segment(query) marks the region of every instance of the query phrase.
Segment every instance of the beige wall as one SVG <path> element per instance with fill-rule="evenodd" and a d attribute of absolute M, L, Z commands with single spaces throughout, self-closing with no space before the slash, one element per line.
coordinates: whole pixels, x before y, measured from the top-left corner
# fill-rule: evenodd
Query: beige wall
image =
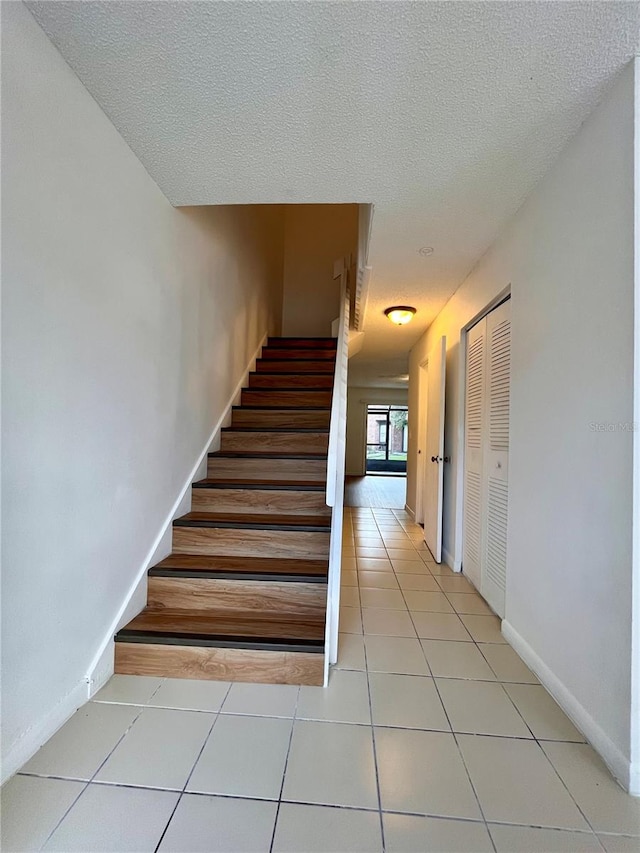
<path fill-rule="evenodd" d="M 365 472 L 366 412 L 368 404 L 390 404 L 407 405 L 408 394 L 406 389 L 394 389 L 359 387 L 349 387 L 347 398 L 346 467 L 346 475 L 362 476 Z"/>
<path fill-rule="evenodd" d="M 512 384 L 508 553 L 505 618 L 511 637 L 625 784 L 629 779 L 632 594 L 633 347 L 634 283 L 634 78 L 631 66 L 584 125 L 411 353 L 408 505 L 415 507 L 417 461 L 418 367 L 440 335 L 447 335 L 446 452 L 453 460 L 445 469 L 444 545 L 447 562 L 458 562 L 462 555 L 461 503 L 463 386 L 460 347 L 461 330 L 510 284 L 512 296 Z M 640 780 L 636 769 L 636 792 L 640 793 Z"/>
<path fill-rule="evenodd" d="M 2 284 L 3 288 L 3 576 L 2 581 L 3 773 L 11 773 L 87 698 L 87 672 L 208 439 L 265 333 L 279 333 L 282 301 L 282 214 L 281 209 L 234 207 L 174 209 L 22 4 L 9 2 L 2 9 L 3 206 Z"/>
<path fill-rule="evenodd" d="M 331 323 L 338 316 L 339 281 L 332 278 L 334 261 L 350 254 L 355 258 L 358 246 L 358 204 L 319 204 L 315 205 L 285 205 L 284 275 L 283 290 L 283 334 L 287 336 L 331 336 Z"/>

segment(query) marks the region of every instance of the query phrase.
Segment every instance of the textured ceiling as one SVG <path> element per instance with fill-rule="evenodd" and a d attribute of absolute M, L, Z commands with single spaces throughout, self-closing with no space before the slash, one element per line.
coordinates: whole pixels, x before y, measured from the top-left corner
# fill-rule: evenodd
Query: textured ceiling
<path fill-rule="evenodd" d="M 173 204 L 372 202 L 375 206 L 369 261 L 373 271 L 364 327 L 365 344 L 353 364 L 361 374 L 403 372 L 404 356 L 605 92 L 614 75 L 640 48 L 640 4 L 625 2 L 307 2 L 61 2 L 27 2 L 30 10 Z M 409 327 L 393 328 L 381 311 L 392 303 L 413 304 L 419 312 Z M 434 247 L 429 258 L 417 253 L 421 246 Z"/>

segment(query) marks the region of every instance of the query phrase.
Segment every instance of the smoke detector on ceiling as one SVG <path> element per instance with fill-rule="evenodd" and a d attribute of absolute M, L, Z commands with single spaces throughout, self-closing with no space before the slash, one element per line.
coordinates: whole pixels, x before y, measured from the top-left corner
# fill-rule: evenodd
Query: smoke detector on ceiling
<path fill-rule="evenodd" d="M 433 247 L 426 246 L 419 248 L 418 252 L 420 255 L 426 257 L 432 255 L 434 251 Z"/>

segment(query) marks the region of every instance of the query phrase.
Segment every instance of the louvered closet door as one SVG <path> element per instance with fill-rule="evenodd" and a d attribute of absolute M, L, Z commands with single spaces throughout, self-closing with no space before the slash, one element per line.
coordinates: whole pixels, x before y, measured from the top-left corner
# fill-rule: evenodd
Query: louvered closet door
<path fill-rule="evenodd" d="M 465 446 L 463 548 L 463 571 L 477 588 L 481 589 L 481 569 L 483 550 L 483 452 L 485 430 L 486 338 L 486 317 L 467 332 L 466 384 L 465 393 Z"/>
<path fill-rule="evenodd" d="M 487 351 L 485 404 L 484 467 L 483 550 L 480 591 L 497 615 L 504 616 L 506 579 L 507 549 L 509 438 L 511 330 L 510 315 L 510 299 L 486 315 L 486 347 Z"/>

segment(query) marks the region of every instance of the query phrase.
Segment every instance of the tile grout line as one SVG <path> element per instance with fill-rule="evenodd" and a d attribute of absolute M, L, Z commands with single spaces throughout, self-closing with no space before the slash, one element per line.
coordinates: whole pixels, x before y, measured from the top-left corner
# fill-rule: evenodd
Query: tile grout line
<path fill-rule="evenodd" d="M 365 674 L 367 685 L 367 691 L 371 724 L 371 732 L 373 752 L 374 766 L 378 804 L 378 808 L 382 849 L 383 853 L 386 848 L 385 835 L 382 808 L 381 793 L 375 731 L 369 674 L 366 644 L 363 637 L 363 642 L 365 662 Z"/>
<path fill-rule="evenodd" d="M 282 800 L 282 795 L 284 790 L 285 780 L 292 743 L 295 724 L 297 719 L 297 715 L 298 705 L 300 697 L 301 685 L 298 685 L 291 723 L 291 727 L 284 764 L 280 789 L 276 809 L 273 828 L 269 848 L 269 853 L 272 851 L 275 839 Z"/>
<path fill-rule="evenodd" d="M 64 813 L 53 829 L 49 834 L 43 843 L 40 848 L 42 850 L 52 837 L 55 832 L 59 829 L 62 823 L 66 818 L 69 813 L 89 787 L 99 772 L 125 738 L 140 717 L 144 710 L 144 706 L 135 706 L 140 708 L 139 712 L 130 723 L 103 760 L 98 766 L 82 790 L 72 804 Z"/>
<path fill-rule="evenodd" d="M 486 818 L 476 789 L 461 751 L 460 746 L 452 725 L 449 713 L 444 702 L 436 679 L 432 670 L 422 643 L 419 640 L 419 644 L 428 667 L 432 675 L 433 683 L 448 724 L 462 763 L 481 815 L 484 826 L 494 851 L 496 851 L 496 847 L 488 826 Z"/>
<path fill-rule="evenodd" d="M 154 853 L 158 851 L 166 834 L 186 790 L 186 788 L 208 742 L 211 736 L 211 734 L 220 715 L 220 711 L 224 704 L 232 687 L 232 682 L 229 682 L 227 689 L 212 723 L 202 745 L 186 778 L 175 805 L 163 830 L 154 849 Z"/>

